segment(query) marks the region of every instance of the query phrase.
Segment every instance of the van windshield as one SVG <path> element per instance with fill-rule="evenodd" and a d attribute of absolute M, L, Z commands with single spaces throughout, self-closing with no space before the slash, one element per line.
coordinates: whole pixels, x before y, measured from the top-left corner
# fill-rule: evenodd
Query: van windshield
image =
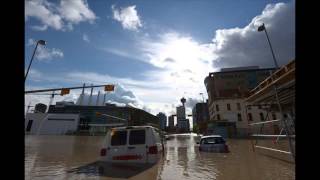
<path fill-rule="evenodd" d="M 111 133 L 111 145 L 114 146 L 125 145 L 127 140 L 127 131 L 114 131 L 112 132 Z"/>
<path fill-rule="evenodd" d="M 131 130 L 130 132 L 129 143 L 130 145 L 145 144 L 145 130 Z"/>

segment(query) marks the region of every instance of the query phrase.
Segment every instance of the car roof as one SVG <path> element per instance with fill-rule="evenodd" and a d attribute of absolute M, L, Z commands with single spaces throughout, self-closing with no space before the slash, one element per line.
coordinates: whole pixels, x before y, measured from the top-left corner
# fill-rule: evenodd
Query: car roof
<path fill-rule="evenodd" d="M 221 137 L 222 139 L 222 136 L 220 135 L 208 135 L 206 136 L 202 136 L 201 139 L 208 138 L 217 137 Z"/>
<path fill-rule="evenodd" d="M 156 129 L 154 127 L 150 126 L 126 126 L 122 127 L 116 127 L 111 129 L 114 130 L 118 130 L 133 129 L 141 129 L 148 128 L 152 128 Z"/>

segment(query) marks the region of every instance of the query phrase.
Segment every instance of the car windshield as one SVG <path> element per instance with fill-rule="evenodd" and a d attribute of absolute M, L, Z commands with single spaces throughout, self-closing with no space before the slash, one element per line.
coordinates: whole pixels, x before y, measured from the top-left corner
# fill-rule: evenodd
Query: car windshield
<path fill-rule="evenodd" d="M 210 138 L 206 138 L 202 139 L 200 144 L 221 144 L 225 143 L 224 139 L 220 137 L 208 137 Z"/>

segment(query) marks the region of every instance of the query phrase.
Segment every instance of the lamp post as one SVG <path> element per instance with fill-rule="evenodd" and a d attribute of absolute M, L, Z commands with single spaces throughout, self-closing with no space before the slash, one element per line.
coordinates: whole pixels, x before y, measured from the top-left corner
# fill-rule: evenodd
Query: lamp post
<path fill-rule="evenodd" d="M 46 41 L 42 40 L 38 40 L 35 48 L 30 62 L 26 73 L 24 81 L 26 81 L 27 76 L 31 65 L 35 54 L 36 50 L 38 46 L 38 44 L 45 45 L 46 45 Z"/>
<path fill-rule="evenodd" d="M 274 54 L 273 49 L 271 45 L 271 42 L 270 42 L 268 34 L 266 29 L 264 23 L 262 25 L 258 27 L 258 32 L 265 31 L 266 36 L 271 50 L 273 58 L 275 65 L 275 66 L 278 70 L 279 67 Z"/>
<path fill-rule="evenodd" d="M 277 101 L 277 103 L 280 113 L 282 116 L 281 120 L 283 120 L 284 126 L 288 137 L 289 143 L 290 152 L 295 160 L 295 153 L 293 145 L 291 140 L 291 136 L 289 130 L 288 125 L 285 118 L 284 120 L 283 117 L 283 113 L 281 105 L 279 99 L 276 84 L 275 85 L 274 83 L 273 88 L 275 92 L 275 96 Z M 269 38 L 267 31 L 265 27 L 264 22 L 262 25 L 258 27 L 258 32 L 265 31 L 266 36 L 272 53 L 274 62 L 275 64 L 276 69 L 279 69 L 279 67 L 274 54 Z M 271 77 L 272 79 L 272 76 Z"/>
<path fill-rule="evenodd" d="M 204 98 L 203 93 L 198 93 L 202 96 L 203 102 L 204 104 Z"/>

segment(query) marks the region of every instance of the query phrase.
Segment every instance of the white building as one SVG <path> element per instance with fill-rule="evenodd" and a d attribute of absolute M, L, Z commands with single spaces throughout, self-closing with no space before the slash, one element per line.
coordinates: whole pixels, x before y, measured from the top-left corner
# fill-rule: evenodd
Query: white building
<path fill-rule="evenodd" d="M 64 114 L 32 113 L 27 113 L 25 119 L 25 132 L 26 134 L 47 135 L 61 135 L 77 131 L 79 120 L 79 114 Z"/>
<path fill-rule="evenodd" d="M 267 112 L 265 109 L 267 107 L 261 106 L 256 106 L 248 107 L 246 111 L 246 109 L 244 99 L 240 98 L 231 98 L 229 99 L 225 99 L 215 100 L 213 103 L 213 107 L 212 109 L 214 113 L 213 119 L 215 120 L 222 121 L 234 122 L 236 123 L 237 133 L 241 135 L 248 133 L 248 123 L 252 123 L 259 122 L 266 120 Z M 280 118 L 280 113 L 278 112 L 269 112 L 268 116 L 269 120 L 278 119 Z"/>

